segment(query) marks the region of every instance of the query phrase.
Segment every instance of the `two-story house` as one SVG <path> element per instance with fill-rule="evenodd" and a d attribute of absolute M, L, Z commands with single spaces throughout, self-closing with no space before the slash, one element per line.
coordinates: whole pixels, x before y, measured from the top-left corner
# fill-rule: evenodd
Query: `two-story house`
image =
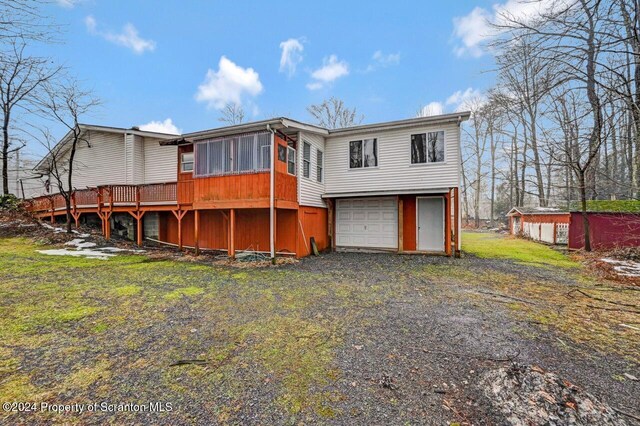
<path fill-rule="evenodd" d="M 176 202 L 168 208 L 157 209 L 157 240 L 195 249 L 223 250 L 234 256 L 237 251 L 258 251 L 276 255 L 306 256 L 312 252 L 314 243 L 318 249 L 445 253 L 451 255 L 460 249 L 459 189 L 461 177 L 460 124 L 469 117 L 469 113 L 457 113 L 337 129 L 327 129 L 284 118 L 278 118 L 186 134 L 160 141 L 161 148 L 177 148 Z M 139 243 L 148 226 L 138 224 Z M 131 216 L 139 214 L 143 206 L 137 205 Z"/>

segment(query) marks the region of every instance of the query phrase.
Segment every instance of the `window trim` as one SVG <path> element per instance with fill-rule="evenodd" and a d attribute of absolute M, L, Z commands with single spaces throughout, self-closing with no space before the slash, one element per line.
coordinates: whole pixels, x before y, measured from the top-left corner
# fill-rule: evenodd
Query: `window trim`
<path fill-rule="evenodd" d="M 312 145 L 308 142 L 303 140 L 302 159 L 302 164 L 303 168 L 302 169 L 303 173 L 302 176 L 307 179 L 311 179 L 312 152 Z M 308 147 L 309 157 L 307 160 L 305 157 L 305 148 Z M 307 167 L 308 164 L 308 169 Z"/>
<path fill-rule="evenodd" d="M 185 152 L 181 153 L 180 158 L 180 173 L 189 173 L 193 174 L 195 171 L 195 152 L 191 151 L 193 152 Z M 192 157 L 192 161 L 184 161 L 184 159 L 185 155 L 189 155 L 189 153 Z M 185 170 L 184 167 L 185 164 L 191 164 L 191 170 Z"/>
<path fill-rule="evenodd" d="M 410 167 L 420 167 L 440 165 L 447 164 L 447 149 L 446 138 L 447 130 L 442 128 L 437 128 L 439 129 L 419 131 L 414 133 L 410 133 L 409 138 L 408 146 L 409 148 L 408 152 L 409 154 L 408 158 Z M 437 162 L 412 163 L 411 152 L 412 147 L 411 144 L 411 136 L 418 134 L 436 133 L 434 132 L 443 132 L 443 151 L 444 157 L 443 161 Z"/>
<path fill-rule="evenodd" d="M 316 148 L 316 182 L 319 183 L 323 183 L 324 181 L 324 152 L 318 148 Z M 319 161 L 321 157 L 322 161 Z"/>
<path fill-rule="evenodd" d="M 347 170 L 359 170 L 376 169 L 380 167 L 379 142 L 377 137 L 370 137 L 368 138 L 364 137 L 360 139 L 350 140 L 348 144 L 347 151 L 348 152 L 347 159 Z M 352 142 L 360 142 L 362 146 L 362 150 L 364 150 L 363 144 L 365 140 L 375 140 L 376 166 L 371 166 L 365 167 L 364 162 L 364 153 L 363 151 L 362 163 L 362 167 L 351 167 L 351 151 L 350 147 Z"/>

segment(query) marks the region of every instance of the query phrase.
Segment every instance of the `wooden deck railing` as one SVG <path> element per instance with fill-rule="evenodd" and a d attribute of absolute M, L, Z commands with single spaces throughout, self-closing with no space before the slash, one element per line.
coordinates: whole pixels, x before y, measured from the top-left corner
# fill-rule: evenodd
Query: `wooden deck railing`
<path fill-rule="evenodd" d="M 71 199 L 72 209 L 92 208 L 107 209 L 116 206 L 131 206 L 136 208 L 147 205 L 168 205 L 173 204 L 184 205 L 193 203 L 193 181 L 175 182 L 138 185 L 108 185 L 73 191 Z M 31 199 L 26 202 L 28 210 L 35 213 L 62 210 L 66 207 L 64 197 L 60 194 L 52 194 Z"/>

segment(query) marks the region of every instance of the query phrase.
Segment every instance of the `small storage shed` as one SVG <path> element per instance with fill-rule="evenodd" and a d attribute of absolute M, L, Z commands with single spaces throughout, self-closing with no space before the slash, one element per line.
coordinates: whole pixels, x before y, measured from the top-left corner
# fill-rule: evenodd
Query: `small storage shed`
<path fill-rule="evenodd" d="M 557 208 L 545 207 L 514 207 L 508 212 L 510 233 L 514 235 L 521 235 L 534 240 L 552 244 L 567 244 L 570 218 L 570 213 Z"/>
<path fill-rule="evenodd" d="M 609 249 L 640 246 L 640 202 L 634 200 L 602 201 L 588 201 L 587 206 L 591 246 L 593 250 L 609 250 Z M 582 211 L 572 211 L 569 232 L 569 249 L 584 249 L 584 232 Z"/>

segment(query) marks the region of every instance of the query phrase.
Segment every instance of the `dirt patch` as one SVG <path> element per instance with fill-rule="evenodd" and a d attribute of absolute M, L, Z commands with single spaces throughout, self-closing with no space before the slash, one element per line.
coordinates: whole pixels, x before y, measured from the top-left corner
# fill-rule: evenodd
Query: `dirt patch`
<path fill-rule="evenodd" d="M 536 366 L 513 365 L 486 372 L 482 379 L 485 394 L 495 409 L 502 413 L 509 424 L 516 425 L 568 424 L 578 426 L 601 425 L 623 426 L 627 424 L 623 418 L 612 408 L 587 392 L 553 373 L 547 372 Z"/>

